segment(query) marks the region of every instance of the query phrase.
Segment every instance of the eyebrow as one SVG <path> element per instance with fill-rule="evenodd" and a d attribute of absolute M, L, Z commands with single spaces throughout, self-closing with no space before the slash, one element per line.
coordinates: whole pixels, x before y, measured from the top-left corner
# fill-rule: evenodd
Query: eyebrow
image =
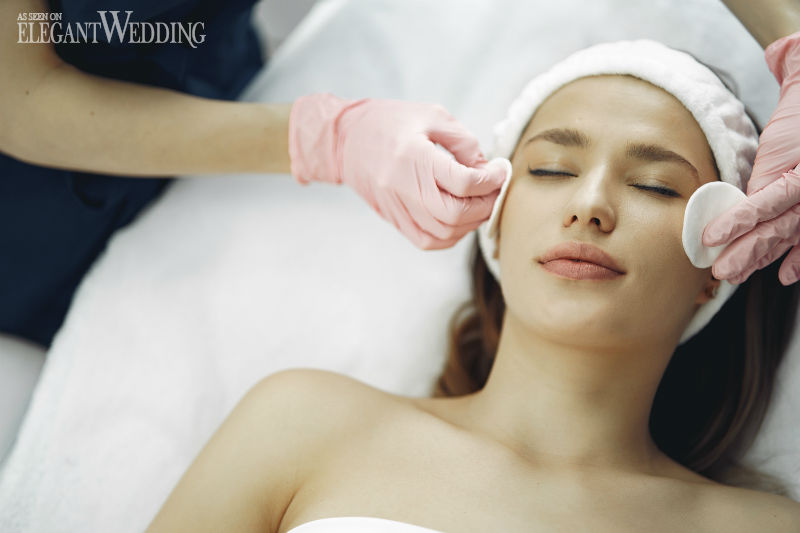
<path fill-rule="evenodd" d="M 699 174 L 696 168 L 686 159 L 677 153 L 657 145 L 637 143 L 629 143 L 626 152 L 627 157 L 648 161 L 659 162 L 672 162 L 680 164 L 686 167 L 691 173 L 695 181 L 699 183 Z"/>
<path fill-rule="evenodd" d="M 578 130 L 567 128 L 556 128 L 547 130 L 536 135 L 527 140 L 524 144 L 525 145 L 538 140 L 545 140 L 557 144 L 565 146 L 571 146 L 583 148 L 588 148 L 591 143 L 589 138 L 582 132 Z"/>
<path fill-rule="evenodd" d="M 695 181 L 699 183 L 699 174 L 696 168 L 682 156 L 675 152 L 658 145 L 639 143 L 628 143 L 625 155 L 629 158 L 655 162 L 669 162 L 681 164 L 689 170 Z M 568 128 L 556 128 L 544 131 L 528 139 L 523 146 L 538 140 L 544 140 L 556 144 L 569 147 L 587 148 L 591 145 L 591 141 L 587 135 L 579 130 Z"/>

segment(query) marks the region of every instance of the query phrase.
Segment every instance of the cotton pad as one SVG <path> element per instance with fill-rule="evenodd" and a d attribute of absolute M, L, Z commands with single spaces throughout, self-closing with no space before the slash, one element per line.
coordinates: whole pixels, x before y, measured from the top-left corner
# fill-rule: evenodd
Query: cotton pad
<path fill-rule="evenodd" d="M 506 176 L 498 196 L 494 204 L 492 212 L 488 221 L 480 226 L 477 231 L 480 246 L 484 253 L 484 256 L 489 256 L 493 260 L 486 260 L 487 266 L 496 279 L 500 280 L 499 263 L 496 259 L 497 253 L 497 241 L 496 237 L 499 224 L 500 215 L 506 198 L 511 181 L 512 173 L 512 166 L 509 160 L 501 157 L 491 159 L 486 166 L 493 166 L 501 165 L 505 167 L 506 171 Z"/>
<path fill-rule="evenodd" d="M 702 238 L 705 227 L 713 220 L 733 206 L 746 198 L 746 194 L 736 187 L 728 183 L 719 181 L 704 184 L 693 193 L 688 202 L 685 209 L 682 236 L 683 245 L 687 255 L 693 265 L 699 268 L 709 268 L 727 245 L 723 245 L 712 247 L 705 246 L 702 242 Z"/>

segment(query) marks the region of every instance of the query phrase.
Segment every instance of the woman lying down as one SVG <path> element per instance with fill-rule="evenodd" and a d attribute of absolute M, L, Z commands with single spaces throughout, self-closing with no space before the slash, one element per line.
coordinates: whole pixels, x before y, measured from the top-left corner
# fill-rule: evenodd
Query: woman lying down
<path fill-rule="evenodd" d="M 794 321 L 795 293 L 779 286 L 775 269 L 760 270 L 738 289 L 693 264 L 682 234 L 688 199 L 703 184 L 719 181 L 745 188 L 758 136 L 742 105 L 710 70 L 687 55 L 647 40 L 600 45 L 578 52 L 531 82 L 497 128 L 496 155 L 510 158 L 513 170 L 490 221 L 479 229 L 480 250 L 473 259 L 473 302 L 454 319 L 451 355 L 434 398 L 407 398 L 386 393 L 343 376 L 316 370 L 285 371 L 266 378 L 249 391 L 192 464 L 147 531 L 395 532 L 681 531 L 800 532 L 800 504 L 780 495 L 779 481 L 736 464 L 760 425 Z"/>

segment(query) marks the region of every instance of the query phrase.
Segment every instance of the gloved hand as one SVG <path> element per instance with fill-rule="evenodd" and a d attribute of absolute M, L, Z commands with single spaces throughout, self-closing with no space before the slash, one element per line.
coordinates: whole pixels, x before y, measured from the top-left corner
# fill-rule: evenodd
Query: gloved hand
<path fill-rule="evenodd" d="M 779 280 L 786 286 L 800 279 L 800 206 L 800 111 L 800 32 L 774 42 L 765 49 L 765 56 L 769 67 L 781 86 L 780 96 L 777 108 L 761 135 L 753 171 L 747 187 L 748 198 L 713 221 L 704 230 L 703 243 L 708 246 L 716 246 L 735 240 L 715 261 L 712 270 L 715 277 L 741 283 L 755 271 L 773 262 L 791 247 L 794 247 L 784 260 L 779 270 Z"/>
<path fill-rule="evenodd" d="M 345 100 L 329 94 L 314 94 L 297 99 L 292 106 L 289 124 L 289 147 L 292 173 L 299 182 L 319 181 L 349 184 L 384 218 L 392 223 L 417 246 L 424 249 L 448 248 L 488 218 L 505 176 L 503 168 L 487 168 L 476 139 L 441 106 L 382 99 Z M 434 143 L 445 147 L 455 158 L 438 147 Z"/>

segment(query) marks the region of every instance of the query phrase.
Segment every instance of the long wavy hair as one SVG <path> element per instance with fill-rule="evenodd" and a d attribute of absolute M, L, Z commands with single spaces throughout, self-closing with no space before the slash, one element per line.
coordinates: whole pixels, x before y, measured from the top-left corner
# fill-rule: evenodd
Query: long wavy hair
<path fill-rule="evenodd" d="M 649 417 L 649 429 L 656 445 L 673 460 L 710 479 L 723 483 L 788 496 L 788 489 L 776 477 L 745 466 L 740 461 L 761 426 L 772 396 L 777 373 L 794 330 L 798 299 L 798 283 L 784 288 L 778 281 L 777 272 L 782 259 L 753 274 L 734 294 L 703 330 L 675 350 L 658 387 Z M 505 311 L 505 304 L 500 286 L 488 269 L 475 239 L 471 261 L 471 299 L 463 304 L 451 319 L 449 355 L 435 390 L 435 396 L 457 396 L 476 392 L 485 385 L 495 358 Z M 717 71 L 724 83 L 730 87 L 730 80 Z"/>

